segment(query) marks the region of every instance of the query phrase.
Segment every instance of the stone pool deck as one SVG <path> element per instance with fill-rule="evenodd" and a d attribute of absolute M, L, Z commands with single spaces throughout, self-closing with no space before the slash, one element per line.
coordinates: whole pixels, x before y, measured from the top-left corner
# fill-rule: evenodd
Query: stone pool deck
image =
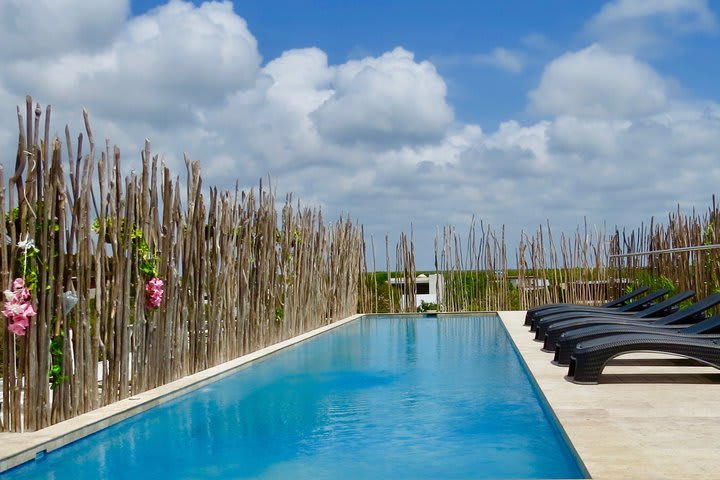
<path fill-rule="evenodd" d="M 703 479 L 720 477 L 720 385 L 720 371 L 707 367 L 667 365 L 663 366 L 613 366 L 606 369 L 600 385 L 590 386 L 574 385 L 563 378 L 567 370 L 550 364 L 551 355 L 543 352 L 523 324 L 525 312 L 499 312 L 504 324 L 587 468 L 593 479 Z M 358 317 L 354 316 L 279 344 L 58 424 L 37 432 L 23 433 L 0 433 L 0 472 L 67 444 L 77 439 L 228 375 L 244 365 L 274 351 L 281 349 Z"/>
<path fill-rule="evenodd" d="M 712 367 L 680 365 L 670 357 L 646 354 L 622 357 L 633 360 L 618 360 L 616 365 L 606 367 L 599 385 L 575 385 L 564 378 L 568 369 L 550 364 L 551 354 L 540 351 L 541 344 L 535 341 L 524 324 L 524 312 L 499 312 L 505 325 L 593 479 L 697 479 L 720 478 L 720 372 Z"/>

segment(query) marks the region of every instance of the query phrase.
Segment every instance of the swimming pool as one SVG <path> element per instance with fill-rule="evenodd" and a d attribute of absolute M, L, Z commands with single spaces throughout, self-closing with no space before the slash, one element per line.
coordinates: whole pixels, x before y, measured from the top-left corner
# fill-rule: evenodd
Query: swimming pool
<path fill-rule="evenodd" d="M 530 378 L 497 315 L 471 316 L 367 316 L 254 362 L 233 375 L 132 418 L 0 475 L 0 479 L 41 478 L 228 478 L 310 478 L 317 479 L 422 478 L 584 478 L 586 474 Z"/>

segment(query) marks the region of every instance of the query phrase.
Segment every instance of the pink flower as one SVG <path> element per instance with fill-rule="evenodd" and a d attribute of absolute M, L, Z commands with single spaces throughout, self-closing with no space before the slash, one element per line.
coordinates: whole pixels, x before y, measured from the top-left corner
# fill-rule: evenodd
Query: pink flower
<path fill-rule="evenodd" d="M 26 286 L 23 278 L 18 278 L 13 281 L 13 291 L 7 290 L 4 292 L 6 301 L 3 306 L 2 314 L 6 316 L 11 322 L 8 326 L 8 330 L 16 335 L 20 336 L 25 335 L 30 323 L 30 317 L 36 316 L 36 312 L 31 302 L 31 293 Z"/>
<path fill-rule="evenodd" d="M 19 315 L 14 318 L 14 325 L 19 325 L 26 329 L 27 328 L 29 327 L 29 318 L 25 315 Z"/>
<path fill-rule="evenodd" d="M 28 302 L 26 305 L 26 308 L 24 314 L 29 317 L 30 316 L 35 316 L 37 313 L 32 304 L 33 303 Z"/>
<path fill-rule="evenodd" d="M 159 308 L 160 304 L 161 304 L 164 292 L 164 283 L 162 279 L 155 277 L 148 281 L 145 286 L 145 293 L 146 299 L 145 304 L 147 309 L 154 309 Z"/>
<path fill-rule="evenodd" d="M 3 311 L 2 312 L 6 317 L 10 318 L 14 317 L 23 313 L 24 309 L 23 304 L 19 303 L 14 299 L 10 301 L 5 302 Z"/>
<path fill-rule="evenodd" d="M 32 305 L 28 302 L 22 306 L 22 311 L 16 315 L 14 319 L 15 323 L 19 323 L 26 326 L 26 327 L 30 326 L 30 317 L 34 317 L 36 315 L 35 310 Z"/>
<path fill-rule="evenodd" d="M 8 330 L 12 333 L 19 336 L 24 336 L 26 332 L 26 327 L 18 323 L 12 323 L 8 326 Z"/>
<path fill-rule="evenodd" d="M 19 300 L 23 301 L 27 301 L 29 300 L 31 295 L 29 291 L 26 287 L 24 287 L 16 291 L 16 295 Z"/>

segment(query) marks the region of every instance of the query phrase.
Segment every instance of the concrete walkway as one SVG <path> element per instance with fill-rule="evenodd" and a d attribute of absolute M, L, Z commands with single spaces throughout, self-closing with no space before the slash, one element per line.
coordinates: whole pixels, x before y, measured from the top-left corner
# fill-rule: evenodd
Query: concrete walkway
<path fill-rule="evenodd" d="M 600 385 L 575 385 L 564 378 L 568 370 L 551 364 L 552 355 L 543 351 L 524 325 L 524 312 L 500 312 L 500 316 L 518 348 L 591 475 L 594 479 L 699 479 L 720 478 L 720 372 L 710 367 L 681 365 L 668 356 L 646 354 L 620 357 L 616 366 L 606 366 Z"/>

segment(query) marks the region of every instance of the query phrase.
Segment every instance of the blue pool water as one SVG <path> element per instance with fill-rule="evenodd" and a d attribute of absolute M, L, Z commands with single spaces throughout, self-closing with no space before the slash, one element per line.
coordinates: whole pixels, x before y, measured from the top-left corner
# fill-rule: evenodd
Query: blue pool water
<path fill-rule="evenodd" d="M 495 316 L 442 316 L 436 317 L 365 317 L 255 362 L 231 376 L 109 428 L 1 475 L 0 479 L 161 479 L 239 478 L 318 479 L 584 478 L 585 474 L 518 357 L 500 320 Z"/>

